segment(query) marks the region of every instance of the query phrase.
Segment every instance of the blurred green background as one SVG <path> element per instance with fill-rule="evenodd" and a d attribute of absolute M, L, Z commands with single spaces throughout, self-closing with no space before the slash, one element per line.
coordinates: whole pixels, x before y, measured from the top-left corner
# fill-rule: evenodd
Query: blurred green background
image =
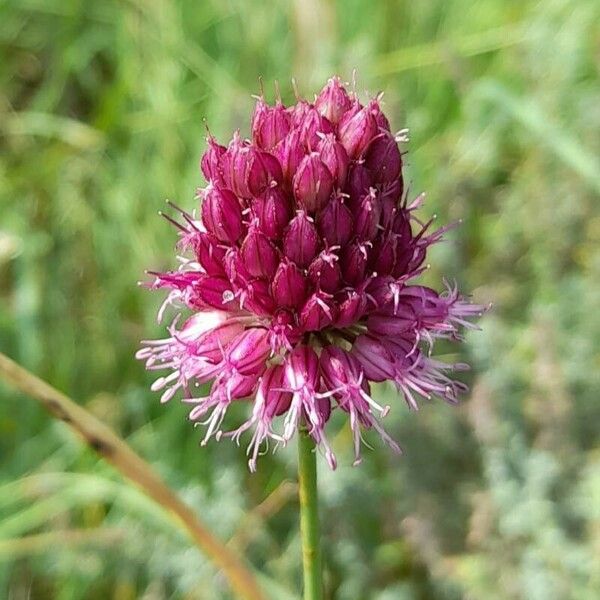
<path fill-rule="evenodd" d="M 352 469 L 350 438 L 343 419 L 331 423 L 341 467 L 333 474 L 319 464 L 329 600 L 485 599 L 583 600 L 600 598 L 600 106 L 600 4 L 597 0 L 380 2 L 299 0 L 292 2 L 125 0 L 0 0 L 0 349 L 69 394 L 123 435 L 211 525 L 215 532 L 245 554 L 277 599 L 298 598 L 300 575 L 294 448 L 263 458 L 256 476 L 247 473 L 244 449 L 225 442 L 198 448 L 199 433 L 186 422 L 186 408 L 175 401 L 163 408 L 148 388 L 151 378 L 133 356 L 141 338 L 162 335 L 154 315 L 161 298 L 135 286 L 145 268 L 166 269 L 174 264 L 174 231 L 156 215 L 167 197 L 190 209 L 201 178 L 197 165 L 205 144 L 203 117 L 222 141 L 239 125 L 246 134 L 260 75 L 271 99 L 275 79 L 290 100 L 292 75 L 309 97 L 335 72 L 348 79 L 356 67 L 359 89 L 384 93 L 393 128 L 411 128 L 407 174 L 413 190 L 429 192 L 423 216 L 438 213 L 440 222 L 462 218 L 465 223 L 431 253 L 427 281 L 439 287 L 443 275 L 455 279 L 479 301 L 495 300 L 495 307 L 454 357 L 472 363 L 471 393 L 458 409 L 436 401 L 411 414 L 390 387 L 377 390 L 396 407 L 387 419 L 387 430 L 404 445 L 406 455 L 398 460 L 374 438 L 361 467 Z M 12 599 L 229 599 L 222 577 L 157 508 L 81 445 L 64 425 L 53 421 L 34 401 L 0 385 L 0 597 Z"/>

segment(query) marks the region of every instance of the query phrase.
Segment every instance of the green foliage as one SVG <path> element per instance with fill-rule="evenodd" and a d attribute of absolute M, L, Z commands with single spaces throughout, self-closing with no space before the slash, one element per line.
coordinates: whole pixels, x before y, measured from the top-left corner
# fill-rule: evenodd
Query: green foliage
<path fill-rule="evenodd" d="M 462 218 L 464 224 L 433 252 L 427 280 L 437 286 L 444 274 L 455 278 L 480 301 L 495 300 L 495 309 L 459 351 L 472 365 L 472 394 L 458 410 L 434 402 L 410 414 L 391 388 L 378 390 L 395 407 L 387 420 L 390 433 L 404 444 L 405 456 L 398 460 L 376 442 L 359 468 L 351 468 L 350 437 L 341 420 L 333 420 L 341 466 L 333 475 L 321 463 L 322 519 L 325 525 L 328 598 L 340 600 L 502 599 L 585 600 L 600 597 L 600 456 L 598 429 L 600 418 L 600 89 L 598 73 L 600 6 L 595 0 L 398 2 L 328 1 L 217 2 L 4 0 L 0 10 L 0 349 L 76 398 L 122 434 L 191 503 L 218 534 L 246 552 L 273 598 L 297 598 L 300 584 L 297 505 L 293 495 L 264 513 L 251 510 L 295 473 L 293 448 L 263 458 L 256 476 L 246 473 L 244 450 L 224 441 L 201 449 L 182 405 L 163 407 L 148 389 L 150 377 L 132 357 L 140 339 L 162 334 L 154 319 L 160 298 L 135 287 L 145 268 L 171 267 L 174 233 L 156 214 L 168 197 L 189 208 L 201 179 L 196 165 L 204 146 L 204 116 L 216 137 L 225 138 L 240 124 L 245 132 L 259 75 L 269 91 L 277 78 L 285 97 L 291 98 L 291 75 L 308 95 L 335 71 L 347 78 L 358 68 L 358 89 L 383 90 L 394 126 L 411 128 L 407 173 L 414 191 L 428 191 L 427 214 L 438 213 L 442 222 Z M 0 597 L 44 599 L 229 598 L 222 580 L 164 515 L 87 451 L 28 399 L 0 387 Z"/>

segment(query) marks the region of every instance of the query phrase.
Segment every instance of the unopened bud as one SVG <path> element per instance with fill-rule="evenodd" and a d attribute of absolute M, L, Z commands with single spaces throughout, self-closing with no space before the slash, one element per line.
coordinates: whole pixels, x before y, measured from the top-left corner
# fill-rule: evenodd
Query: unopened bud
<path fill-rule="evenodd" d="M 252 121 L 252 132 L 253 138 L 257 145 L 263 149 L 269 151 L 273 148 L 287 135 L 290 130 L 291 124 L 291 116 L 284 106 L 279 102 L 273 107 L 267 105 L 262 98 L 257 101 Z"/>
<path fill-rule="evenodd" d="M 297 203 L 309 213 L 314 213 L 321 209 L 328 201 L 333 189 L 333 179 L 329 170 L 321 160 L 318 153 L 314 152 L 305 157 L 300 164 L 296 173 L 293 179 L 293 192 Z"/>
<path fill-rule="evenodd" d="M 317 223 L 320 234 L 327 242 L 331 246 L 339 245 L 343 246 L 349 241 L 353 234 L 353 218 L 351 212 L 339 196 L 330 200 L 325 207 L 319 214 L 317 218 Z"/>
<path fill-rule="evenodd" d="M 342 85 L 338 77 L 334 77 L 329 79 L 326 85 L 315 100 L 315 108 L 334 125 L 338 124 L 345 112 L 351 108 L 352 103 L 345 89 Z"/>
<path fill-rule="evenodd" d="M 338 135 L 341 142 L 347 152 L 349 157 L 353 159 L 360 157 L 367 148 L 372 140 L 378 132 L 378 126 L 373 111 L 372 103 L 371 103 L 354 114 L 350 110 L 345 114 L 340 122 Z"/>
<path fill-rule="evenodd" d="M 306 298 L 308 287 L 308 283 L 306 277 L 294 263 L 284 260 L 278 267 L 273 279 L 272 286 L 272 295 L 276 298 L 279 305 L 287 308 L 297 308 L 303 305 Z"/>
<path fill-rule="evenodd" d="M 291 217 L 291 206 L 287 196 L 280 187 L 269 188 L 252 202 L 252 212 L 258 221 L 258 225 L 262 232 L 270 239 L 277 240 L 281 238 L 283 232 Z"/>
<path fill-rule="evenodd" d="M 243 228 L 241 207 L 235 194 L 229 190 L 216 188 L 209 188 L 206 193 L 202 202 L 201 210 L 202 214 L 202 221 L 207 230 L 220 240 L 224 242 L 235 243 L 241 236 L 243 232 Z"/>
<path fill-rule="evenodd" d="M 186 302 L 191 308 L 198 309 L 203 309 L 210 307 L 225 310 L 231 307 L 234 299 L 231 289 L 231 284 L 229 280 L 222 277 L 206 275 L 202 274 L 198 279 L 192 293 L 186 297 Z"/>
<path fill-rule="evenodd" d="M 247 186 L 251 195 L 256 196 L 260 194 L 269 188 L 282 183 L 283 177 L 281 166 L 277 158 L 268 152 L 257 150 L 253 150 L 251 154 L 250 163 L 247 180 Z"/>
<path fill-rule="evenodd" d="M 223 177 L 223 167 L 222 163 L 223 157 L 226 151 L 225 147 L 217 143 L 215 139 L 211 135 L 207 139 L 208 146 L 201 159 L 200 166 L 205 179 L 215 185 L 223 186 L 224 182 Z"/>
<path fill-rule="evenodd" d="M 320 140 L 317 149 L 321 159 L 328 169 L 333 177 L 336 188 L 341 188 L 345 185 L 349 162 L 348 156 L 343 146 L 337 140 L 333 134 L 329 134 Z"/>
<path fill-rule="evenodd" d="M 301 140 L 299 129 L 294 129 L 282 140 L 277 145 L 273 150 L 274 153 L 280 163 L 285 181 L 289 186 L 301 162 L 306 155 L 306 150 Z"/>
<path fill-rule="evenodd" d="M 396 255 L 396 251 L 398 243 L 398 236 L 391 232 L 379 234 L 374 242 L 373 250 L 370 256 L 369 266 L 371 270 L 375 272 L 379 275 L 389 275 L 393 270 L 395 265 Z"/>
<path fill-rule="evenodd" d="M 334 132 L 334 128 L 328 119 L 320 114 L 316 109 L 311 107 L 306 112 L 300 125 L 300 137 L 308 151 L 314 151 L 318 145 L 319 141 L 323 134 L 329 134 Z"/>
<path fill-rule="evenodd" d="M 358 198 L 369 191 L 370 187 L 372 187 L 373 181 L 369 172 L 362 162 L 354 162 L 349 169 L 345 189 L 346 193 L 352 198 Z"/>
<path fill-rule="evenodd" d="M 317 331 L 323 329 L 331 324 L 335 317 L 333 304 L 329 300 L 330 296 L 321 292 L 317 291 L 309 297 L 300 312 L 300 325 L 306 331 Z"/>
<path fill-rule="evenodd" d="M 397 143 L 392 135 L 388 133 L 380 133 L 370 144 L 365 156 L 365 165 L 372 175 L 375 181 L 380 184 L 393 182 L 400 176 L 402 164 L 401 154 Z"/>
<path fill-rule="evenodd" d="M 354 207 L 352 207 L 354 219 L 354 227 L 357 238 L 362 241 L 369 241 L 373 239 L 377 233 L 381 212 L 381 205 L 374 189 L 371 189 L 369 193 L 365 195 L 356 202 Z"/>
<path fill-rule="evenodd" d="M 343 249 L 341 257 L 341 267 L 344 280 L 347 283 L 354 286 L 362 282 L 364 278 L 368 259 L 368 250 L 365 244 L 355 241 Z"/>
<path fill-rule="evenodd" d="M 342 280 L 341 271 L 338 261 L 338 257 L 331 251 L 322 251 L 311 263 L 308 269 L 308 277 L 315 286 L 320 290 L 327 293 L 333 293 L 339 289 Z"/>
<path fill-rule="evenodd" d="M 306 268 L 318 253 L 320 244 L 320 239 L 313 222 L 304 211 L 300 211 L 290 222 L 284 234 L 283 241 L 283 248 L 284 254 L 300 268 Z"/>
<path fill-rule="evenodd" d="M 219 243 L 218 239 L 209 233 L 199 232 L 194 236 L 194 249 L 198 262 L 207 274 L 212 275 L 225 275 L 224 265 L 225 249 Z"/>
<path fill-rule="evenodd" d="M 257 227 L 251 227 L 240 249 L 241 255 L 247 270 L 251 276 L 271 278 L 276 271 L 279 261 L 278 251 L 265 235 Z"/>
<path fill-rule="evenodd" d="M 335 322 L 336 327 L 341 328 L 350 326 L 358 321 L 362 317 L 366 310 L 367 306 L 367 302 L 364 293 L 360 293 L 354 290 L 349 290 L 342 293 L 341 297 L 338 301 L 339 310 Z"/>
<path fill-rule="evenodd" d="M 270 285 L 265 279 L 254 279 L 246 284 L 245 289 L 242 293 L 242 299 L 241 304 L 243 308 L 261 316 L 270 316 L 276 310 L 276 304 L 270 292 Z"/>

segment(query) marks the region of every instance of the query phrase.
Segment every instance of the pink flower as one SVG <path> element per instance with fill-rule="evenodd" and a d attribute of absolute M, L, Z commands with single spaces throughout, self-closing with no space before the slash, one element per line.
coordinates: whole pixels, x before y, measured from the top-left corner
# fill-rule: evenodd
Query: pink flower
<path fill-rule="evenodd" d="M 189 419 L 206 426 L 203 442 L 225 436 L 238 441 L 249 430 L 253 431 L 248 449 L 250 469 L 255 471 L 258 454 L 270 441 L 285 445 L 301 425 L 306 427 L 334 469 L 337 461 L 327 439 L 326 428 L 332 409 L 347 414 L 354 439 L 355 464 L 359 464 L 363 430 L 375 430 L 395 452 L 401 450 L 380 425 L 390 406 L 381 407 L 370 395 L 370 382 L 393 381 L 411 409 L 418 409 L 418 398 L 437 396 L 454 404 L 467 387 L 450 376 L 467 365 L 443 363 L 430 357 L 436 339 L 461 340 L 460 329 L 473 326 L 468 319 L 481 315 L 486 307 L 469 304 L 449 285 L 443 293 L 411 282 L 423 272 L 427 247 L 440 241 L 447 228 L 430 231 L 431 221 L 424 225 L 413 215 L 422 203 L 422 196 L 409 203 L 403 193 L 402 156 L 377 98 L 364 106 L 333 77 L 311 105 L 303 99 L 288 109 L 279 100 L 274 107 L 259 98 L 252 121 L 252 140 L 242 140 L 237 132 L 226 148 L 211 137 L 200 165 L 208 184 L 199 193 L 200 211 L 181 212 L 180 248 L 187 256 L 178 270 L 156 275 L 150 287 L 170 290 L 158 318 L 170 304 L 191 315 L 180 327 L 181 316 L 176 316 L 165 339 L 145 342 L 137 355 L 150 370 L 166 369 L 168 374 L 156 380 L 151 389 L 162 391 L 162 402 L 181 392 L 185 402 L 193 404 Z M 235 431 L 223 431 L 224 417 L 231 403 L 252 398 L 249 419 Z M 207 397 L 196 397 L 197 384 L 213 382 Z"/>

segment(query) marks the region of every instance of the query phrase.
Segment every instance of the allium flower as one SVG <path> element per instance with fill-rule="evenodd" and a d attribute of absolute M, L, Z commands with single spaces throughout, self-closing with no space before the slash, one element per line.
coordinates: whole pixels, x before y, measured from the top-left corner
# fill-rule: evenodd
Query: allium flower
<path fill-rule="evenodd" d="M 423 272 L 427 248 L 440 241 L 446 228 L 431 231 L 432 220 L 423 224 L 415 215 L 424 197 L 409 201 L 404 193 L 399 137 L 393 134 L 377 98 L 364 105 L 335 78 L 330 79 L 313 104 L 303 100 L 288 108 L 279 101 L 272 107 L 259 97 L 252 120 L 252 139 L 244 140 L 237 132 L 226 148 L 209 135 L 208 146 L 200 165 L 208 184 L 196 193 L 201 208 L 190 213 L 180 210 L 182 224 L 167 218 L 179 227 L 180 268 L 172 272 L 158 273 L 151 287 L 170 290 L 158 318 L 167 305 L 177 305 L 189 316 L 175 318 L 165 339 L 146 342 L 137 355 L 149 369 L 169 369 L 169 374 L 156 380 L 151 389 L 161 390 L 164 403 L 181 390 L 184 401 L 193 405 L 189 419 L 206 426 L 203 445 L 212 437 L 230 436 L 236 441 L 250 429 L 249 468 L 255 470 L 257 456 L 270 439 L 285 444 L 303 424 L 335 469 L 336 460 L 326 438 L 326 425 L 334 408 L 347 414 L 354 439 L 356 464 L 360 462 L 362 429 L 373 429 L 398 453 L 401 448 L 383 431 L 380 421 L 391 407 L 379 405 L 371 395 L 370 382 L 392 381 L 411 409 L 418 409 L 417 398 L 437 396 L 453 404 L 467 387 L 450 376 L 467 365 L 443 363 L 431 358 L 433 343 L 440 338 L 459 340 L 461 327 L 473 327 L 467 320 L 483 313 L 484 307 L 467 303 L 450 284 L 442 293 L 412 282 Z M 249 419 L 236 430 L 223 432 L 223 420 L 230 404 L 241 401 L 248 404 Z M 197 397 L 198 385 L 212 382 L 208 396 Z"/>

